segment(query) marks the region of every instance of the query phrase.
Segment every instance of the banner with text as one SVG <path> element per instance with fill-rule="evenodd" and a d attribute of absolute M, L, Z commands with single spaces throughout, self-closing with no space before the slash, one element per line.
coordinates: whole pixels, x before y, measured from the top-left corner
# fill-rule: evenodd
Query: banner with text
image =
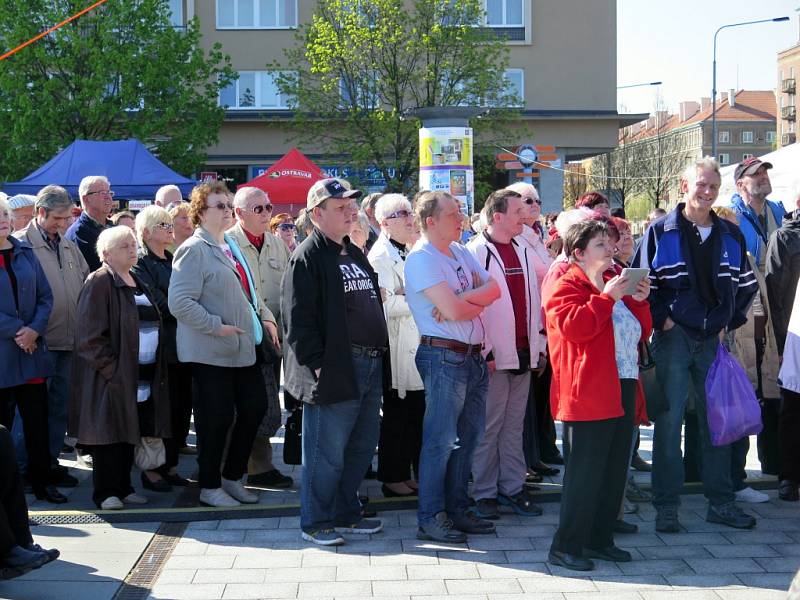
<path fill-rule="evenodd" d="M 419 129 L 420 150 L 420 164 L 419 189 L 435 191 L 446 191 L 460 201 L 462 211 L 468 215 L 472 215 L 474 204 L 473 139 L 472 129 L 468 127 L 434 127 Z"/>

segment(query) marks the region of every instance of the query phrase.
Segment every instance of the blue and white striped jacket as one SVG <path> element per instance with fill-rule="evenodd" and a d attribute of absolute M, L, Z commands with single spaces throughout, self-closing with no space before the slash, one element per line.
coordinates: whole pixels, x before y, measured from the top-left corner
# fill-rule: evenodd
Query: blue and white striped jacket
<path fill-rule="evenodd" d="M 714 262 L 711 269 L 718 301 L 716 306 L 710 307 L 697 294 L 696 276 L 690 258 L 689 242 L 679 224 L 685 204 L 679 203 L 675 209 L 649 226 L 632 262 L 633 267 L 650 268 L 651 292 L 649 298 L 654 328 L 661 329 L 668 316 L 697 339 L 717 334 L 724 329 L 733 330 L 745 323 L 747 310 L 758 289 L 757 282 L 747 260 L 745 241 L 738 227 L 711 214 L 714 224 L 710 239 L 719 260 Z"/>

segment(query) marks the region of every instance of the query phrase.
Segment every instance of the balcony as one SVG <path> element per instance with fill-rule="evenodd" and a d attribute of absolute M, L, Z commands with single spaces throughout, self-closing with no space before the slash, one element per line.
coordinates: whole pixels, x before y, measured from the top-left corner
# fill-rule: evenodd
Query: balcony
<path fill-rule="evenodd" d="M 781 107 L 781 119 L 789 121 L 796 121 L 796 106 L 792 105 L 793 106 L 787 106 Z"/>
<path fill-rule="evenodd" d="M 794 78 L 789 78 L 787 79 L 783 79 L 781 83 L 781 89 L 783 93 L 794 94 L 796 89 L 796 82 Z"/>
<path fill-rule="evenodd" d="M 781 137 L 781 146 L 786 146 L 792 144 L 796 142 L 796 133 L 784 133 Z"/>

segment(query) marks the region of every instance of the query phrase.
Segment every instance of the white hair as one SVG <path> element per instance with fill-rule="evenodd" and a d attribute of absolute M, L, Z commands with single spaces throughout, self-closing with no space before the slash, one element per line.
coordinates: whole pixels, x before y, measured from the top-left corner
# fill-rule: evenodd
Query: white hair
<path fill-rule="evenodd" d="M 563 239 L 568 229 L 573 225 L 591 219 L 594 214 L 594 210 L 584 207 L 579 207 L 581 208 L 563 211 L 557 217 L 555 224 L 556 229 L 560 237 Z"/>
<path fill-rule="evenodd" d="M 399 210 L 407 210 L 410 214 L 412 211 L 411 202 L 403 195 L 398 193 L 385 194 L 380 197 L 375 205 L 374 212 L 375 219 L 378 223 L 382 223 L 389 215 Z"/>
<path fill-rule="evenodd" d="M 233 204 L 235 208 L 245 208 L 249 199 L 252 197 L 257 196 L 260 198 L 268 199 L 266 192 L 259 188 L 251 186 L 246 186 L 238 189 L 235 194 L 233 200 Z"/>
<path fill-rule="evenodd" d="M 530 197 L 535 200 L 539 200 L 539 195 L 534 185 L 529 183 L 521 182 L 518 182 L 511 184 L 504 189 L 519 193 L 523 198 Z"/>
<path fill-rule="evenodd" d="M 144 235 L 145 231 L 152 235 L 153 228 L 161 223 L 166 223 L 171 224 L 173 221 L 172 217 L 168 211 L 160 206 L 154 205 L 150 205 L 145 208 L 136 215 L 135 222 L 136 236 L 141 247 L 145 245 Z"/>
<path fill-rule="evenodd" d="M 97 183 L 106 183 L 110 188 L 110 183 L 106 176 L 98 175 L 91 175 L 83 178 L 79 185 L 79 197 L 82 203 L 84 197 L 90 190 L 91 186 Z"/>
<path fill-rule="evenodd" d="M 120 243 L 130 236 L 136 244 L 136 239 L 133 230 L 126 226 L 122 225 L 119 225 L 107 228 L 102 231 L 99 236 L 96 243 L 96 249 L 98 257 L 105 262 L 105 255 Z"/>
<path fill-rule="evenodd" d="M 170 184 L 160 187 L 155 194 L 155 204 L 161 207 L 165 207 L 169 204 L 166 199 L 169 194 L 176 192 L 182 200 L 182 194 L 180 189 L 176 185 Z"/>
<path fill-rule="evenodd" d="M 7 202 L 7 196 L 4 194 L 2 194 L 3 197 L 0 196 L 0 212 L 4 212 L 8 215 L 10 216 L 11 212 Z"/>
<path fill-rule="evenodd" d="M 704 156 L 686 167 L 681 176 L 681 179 L 691 184 L 695 184 L 699 171 L 710 171 L 715 173 L 721 178 L 719 162 L 714 158 L 710 156 Z"/>

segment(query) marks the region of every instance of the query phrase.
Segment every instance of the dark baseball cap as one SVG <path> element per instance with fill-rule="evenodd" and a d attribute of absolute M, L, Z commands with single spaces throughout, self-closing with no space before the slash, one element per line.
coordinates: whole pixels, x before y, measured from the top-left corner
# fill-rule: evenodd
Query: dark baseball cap
<path fill-rule="evenodd" d="M 771 163 L 762 161 L 756 157 L 751 157 L 737 165 L 734 174 L 734 180 L 738 181 L 745 176 L 754 174 L 763 166 L 767 169 L 774 168 Z"/>
<path fill-rule="evenodd" d="M 307 210 L 311 210 L 329 198 L 360 198 L 363 193 L 359 190 L 354 190 L 346 180 L 335 178 L 327 178 L 314 183 L 307 195 Z"/>

